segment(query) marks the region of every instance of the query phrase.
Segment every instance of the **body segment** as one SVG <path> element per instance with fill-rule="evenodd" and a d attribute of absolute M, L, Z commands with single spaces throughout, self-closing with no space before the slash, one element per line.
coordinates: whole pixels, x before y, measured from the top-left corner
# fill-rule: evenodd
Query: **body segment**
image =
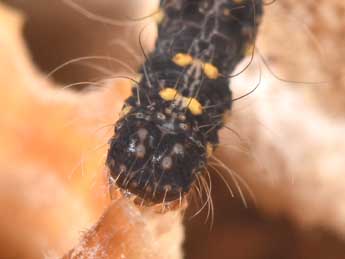
<path fill-rule="evenodd" d="M 125 115 L 116 123 L 114 136 L 111 140 L 107 160 L 107 164 L 110 170 L 111 183 L 135 195 L 147 204 L 154 204 L 182 199 L 189 191 L 207 163 L 207 158 L 218 143 L 218 131 L 223 125 L 223 114 L 231 108 L 232 100 L 228 76 L 244 56 L 250 46 L 254 44 L 258 25 L 262 12 L 262 0 L 170 0 L 160 3 L 165 16 L 159 26 L 159 32 L 155 50 L 149 56 L 142 68 L 143 77 L 138 85 L 134 87 L 132 95 L 127 99 L 123 108 Z"/>

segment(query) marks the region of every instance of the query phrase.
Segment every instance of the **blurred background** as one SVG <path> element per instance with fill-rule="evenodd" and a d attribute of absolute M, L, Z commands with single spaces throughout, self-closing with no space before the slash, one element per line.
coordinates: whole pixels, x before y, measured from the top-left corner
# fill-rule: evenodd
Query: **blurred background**
<path fill-rule="evenodd" d="M 24 36 L 32 55 L 33 60 L 36 64 L 43 72 L 48 73 L 62 64 L 73 59 L 88 56 L 110 56 L 124 61 L 130 66 L 135 69 L 139 64 L 127 51 L 117 45 L 118 42 L 125 43 L 129 48 L 134 50 L 140 59 L 138 36 L 138 31 L 136 31 L 138 22 L 130 22 L 123 26 L 114 26 L 95 21 L 86 17 L 62 1 L 58 0 L 49 1 L 39 0 L 28 1 L 22 0 L 3 0 L 3 2 L 20 10 L 24 13 L 25 17 Z M 94 14 L 114 19 L 118 19 L 124 21 L 139 18 L 142 13 L 141 8 L 146 9 L 141 5 L 138 6 L 138 1 L 133 0 L 127 1 L 117 1 L 105 0 L 97 1 L 88 0 L 84 1 L 74 1 L 87 10 L 91 10 Z M 121 66 L 104 60 L 91 60 L 69 65 L 65 68 L 54 73 L 53 78 L 62 84 L 68 84 L 76 82 L 92 80 L 103 79 L 105 75 L 93 67 L 89 67 L 84 63 L 91 63 L 95 66 L 100 65 L 112 69 L 114 73 L 121 71 Z"/>
<path fill-rule="evenodd" d="M 241 175 L 251 175 L 247 178 L 250 185 L 254 185 L 254 192 L 258 193 L 256 206 L 249 200 L 249 208 L 245 208 L 238 194 L 233 198 L 229 197 L 225 184 L 212 173 L 213 194 L 215 214 L 213 225 L 210 229 L 210 220 L 205 222 L 207 211 L 203 211 L 197 217 L 189 218 L 199 207 L 195 204 L 190 207 L 185 219 L 186 235 L 184 246 L 186 257 L 192 259 L 221 258 L 248 259 L 345 259 L 345 236 L 342 230 L 337 231 L 337 224 L 327 223 L 327 215 L 323 218 L 322 223 L 303 224 L 303 206 L 297 206 L 286 197 L 296 189 L 293 185 L 283 192 L 285 178 L 270 192 L 266 192 L 265 185 L 253 183 L 252 176 L 259 177 L 260 173 L 253 159 L 246 159 L 238 155 L 232 155 L 220 149 L 218 155 L 229 160 L 231 168 Z M 140 27 L 134 22 L 124 26 L 113 26 L 87 18 L 62 1 L 52 0 L 0 0 L 21 11 L 25 15 L 24 37 L 34 63 L 45 75 L 65 62 L 77 58 L 89 56 L 108 56 L 118 58 L 136 71 L 143 59 L 138 40 Z M 285 33 L 283 22 L 287 23 L 284 16 L 268 11 L 265 15 L 274 17 L 262 32 L 261 49 L 270 64 L 279 63 L 281 75 L 291 80 L 315 81 L 314 75 L 329 64 L 333 65 L 335 77 L 338 86 L 342 84 L 342 76 L 335 71 L 338 67 L 335 62 L 331 62 L 330 55 L 317 64 L 314 58 L 307 59 L 297 53 L 295 48 L 284 48 L 278 41 L 268 42 L 276 37 L 285 37 L 282 41 L 287 42 L 286 34 L 294 30 L 299 38 L 308 38 L 307 42 L 313 41 L 316 45 L 309 45 L 314 54 L 304 53 L 310 56 L 320 55 L 317 48 L 325 49 L 328 43 L 317 32 L 323 29 L 308 30 L 310 35 L 294 27 L 299 20 L 295 20 L 287 26 L 292 30 Z M 62 86 L 79 82 L 100 80 L 108 77 L 107 70 L 117 74 L 125 71 L 123 66 L 103 60 L 92 60 L 92 62 L 79 62 L 65 67 L 54 73 L 53 79 Z M 123 1 L 109 0 L 87 1 L 74 1 L 97 15 L 120 20 L 137 19 L 143 16 L 143 3 L 138 0 Z M 314 99 L 320 113 L 338 117 L 344 107 L 343 101 L 332 97 L 335 90 L 308 88 L 307 97 Z M 289 13 L 304 16 L 306 11 L 312 17 L 316 7 L 309 0 L 302 6 L 298 5 L 292 0 L 283 0 L 266 7 L 271 9 L 278 8 L 285 16 Z M 277 174 L 290 172 L 288 161 L 278 156 Z M 345 198 L 336 194 L 330 198 L 336 207 L 336 200 Z M 300 191 L 303 186 L 314 182 L 302 181 L 296 188 Z M 306 218 L 315 213 L 307 207 Z M 267 149 L 267 156 L 270 158 L 275 149 Z M 302 68 L 306 73 L 294 73 L 294 69 Z M 271 27 L 281 28 L 281 32 L 269 31 Z M 243 128 L 250 127 L 251 122 L 242 122 Z M 318 100 L 323 100 L 327 109 L 321 106 Z M 247 105 L 252 104 L 256 99 L 248 99 Z M 340 44 L 345 40 L 338 38 L 334 40 Z M 343 10 L 342 4 L 333 7 Z M 290 209 L 271 209 L 280 206 Z M 296 215 L 288 211 L 300 210 Z M 79 90 L 84 86 L 77 86 L 72 89 Z M 341 163 L 336 170 L 343 171 Z M 341 27 L 345 28 L 344 15 Z M 335 109 L 330 108 L 333 99 Z M 302 201 L 304 196 L 296 194 Z M 106 70 L 95 69 L 103 66 Z M 322 15 L 322 7 L 317 13 Z M 342 93 L 341 86 L 336 88 Z M 265 37 L 265 32 L 272 33 Z M 253 134 L 258 139 L 262 136 Z M 126 48 L 118 44 L 126 44 Z M 324 208 L 321 201 L 320 209 Z M 255 189 L 255 184 L 261 186 Z M 314 191 L 318 192 L 316 184 Z M 280 190 L 285 196 L 280 196 Z M 144 19 L 140 24 L 145 25 Z M 331 185 L 327 191 L 332 190 Z M 276 85 L 281 82 L 276 80 Z M 270 199 L 275 200 L 272 204 Z"/>

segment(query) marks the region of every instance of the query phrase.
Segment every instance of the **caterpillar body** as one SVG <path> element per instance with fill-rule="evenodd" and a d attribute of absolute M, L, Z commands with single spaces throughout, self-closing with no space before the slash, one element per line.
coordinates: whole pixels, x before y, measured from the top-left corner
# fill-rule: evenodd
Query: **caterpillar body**
<path fill-rule="evenodd" d="M 181 201 L 190 190 L 198 176 L 202 174 L 208 158 L 219 142 L 218 132 L 224 124 L 224 114 L 231 109 L 232 102 L 229 75 L 254 43 L 262 11 L 262 0 L 169 0 L 161 2 L 160 6 L 165 15 L 158 28 L 158 37 L 154 51 L 149 55 L 141 70 L 143 75 L 137 86 L 133 88 L 132 95 L 126 100 L 122 110 L 122 115 L 115 125 L 115 133 L 110 142 L 106 163 L 109 169 L 110 184 L 133 195 L 147 206 L 168 202 Z"/>

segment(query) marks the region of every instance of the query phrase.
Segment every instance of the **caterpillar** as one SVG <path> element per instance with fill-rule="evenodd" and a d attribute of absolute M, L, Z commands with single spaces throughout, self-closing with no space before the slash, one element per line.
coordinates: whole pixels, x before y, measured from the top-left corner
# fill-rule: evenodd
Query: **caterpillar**
<path fill-rule="evenodd" d="M 223 127 L 225 114 L 232 109 L 232 96 L 230 88 L 230 74 L 236 66 L 253 47 L 263 11 L 262 0 L 169 0 L 160 2 L 160 8 L 164 14 L 163 19 L 158 26 L 158 38 L 153 52 L 148 55 L 141 69 L 142 79 L 132 87 L 132 94 L 124 103 L 120 117 L 115 126 L 114 135 L 110 141 L 106 162 L 109 172 L 109 180 L 111 187 L 115 186 L 127 194 L 134 195 L 135 201 L 148 206 L 165 203 L 181 202 L 188 193 L 198 177 L 202 175 L 208 159 L 219 142 L 218 132 Z"/>

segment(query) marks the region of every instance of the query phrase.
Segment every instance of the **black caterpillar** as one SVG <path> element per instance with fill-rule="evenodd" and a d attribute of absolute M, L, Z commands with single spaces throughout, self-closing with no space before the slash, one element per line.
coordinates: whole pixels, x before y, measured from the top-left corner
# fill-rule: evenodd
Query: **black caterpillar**
<path fill-rule="evenodd" d="M 219 142 L 218 132 L 223 126 L 225 112 L 231 109 L 232 95 L 229 86 L 229 75 L 254 44 L 263 7 L 262 0 L 170 0 L 161 2 L 161 8 L 164 13 L 164 20 L 160 23 L 158 38 L 154 52 L 149 55 L 142 68 L 143 77 L 124 104 L 121 117 L 116 124 L 114 136 L 111 140 L 106 163 L 110 170 L 110 185 L 115 185 L 148 205 L 181 200 L 190 190 L 196 179 L 206 165 L 208 157 Z"/>

